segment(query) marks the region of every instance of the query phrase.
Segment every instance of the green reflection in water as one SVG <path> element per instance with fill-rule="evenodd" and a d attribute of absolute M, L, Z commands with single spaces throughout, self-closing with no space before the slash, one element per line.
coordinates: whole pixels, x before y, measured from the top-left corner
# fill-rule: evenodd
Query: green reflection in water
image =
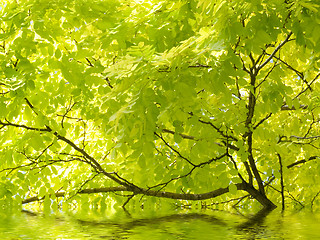
<path fill-rule="evenodd" d="M 45 217 L 22 213 L 18 215 L 2 216 L 0 220 L 0 239 L 108 239 L 145 239 L 149 240 L 154 239 L 295 239 L 320 239 L 320 214 L 315 214 L 307 212 L 287 213 L 283 215 L 278 211 L 274 211 L 263 218 L 263 214 L 259 216 L 248 217 L 237 213 L 233 213 L 213 211 L 206 211 L 194 213 L 183 212 L 166 215 L 159 213 L 138 213 L 131 216 L 127 215 L 122 211 L 112 216 L 97 216 L 90 215 L 86 216 L 73 214 L 65 215 L 58 217 Z"/>

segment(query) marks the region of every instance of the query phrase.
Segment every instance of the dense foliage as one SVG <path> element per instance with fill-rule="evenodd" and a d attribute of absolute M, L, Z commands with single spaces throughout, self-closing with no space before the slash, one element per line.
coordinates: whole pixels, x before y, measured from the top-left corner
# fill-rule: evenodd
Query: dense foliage
<path fill-rule="evenodd" d="M 75 205 L 84 208 L 92 206 L 102 210 L 117 204 L 127 206 L 163 206 L 168 203 L 183 207 L 193 203 L 208 207 L 229 202 L 244 206 L 273 208 L 277 205 L 315 208 L 319 204 L 320 140 L 319 126 L 320 100 L 319 68 L 320 44 L 319 15 L 320 1 L 300 0 L 237 1 L 137 0 L 60 0 L 56 1 L 38 0 L 2 2 L 0 18 L 0 145 L 0 207 L 5 208 L 20 208 L 21 204 L 43 201 L 44 211 L 56 210 L 61 204 L 65 208 Z"/>

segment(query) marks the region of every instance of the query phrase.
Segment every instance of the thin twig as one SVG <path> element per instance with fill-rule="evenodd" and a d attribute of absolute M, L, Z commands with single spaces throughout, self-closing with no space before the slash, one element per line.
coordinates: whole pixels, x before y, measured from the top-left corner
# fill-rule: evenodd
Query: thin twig
<path fill-rule="evenodd" d="M 178 133 L 181 137 L 185 139 L 196 140 L 194 136 L 191 136 L 180 133 Z M 168 129 L 162 129 L 162 131 L 166 133 L 174 134 L 177 133 L 173 131 Z"/>
<path fill-rule="evenodd" d="M 178 154 L 178 156 L 186 161 L 190 164 L 195 167 L 196 165 L 190 161 L 190 160 L 183 156 L 182 156 L 180 152 L 175 149 L 169 144 L 168 143 L 163 137 L 155 132 L 153 133 L 164 142 L 166 146 L 170 148 L 171 150 L 177 154 Z"/>
<path fill-rule="evenodd" d="M 319 196 L 320 192 L 320 190 L 313 198 L 311 201 L 311 208 L 312 210 L 315 199 Z"/>
<path fill-rule="evenodd" d="M 307 88 L 306 88 L 296 95 L 293 99 L 299 98 L 298 97 L 309 89 L 311 89 L 311 85 L 319 78 L 320 74 L 319 72 L 315 77 L 310 83 L 311 84 L 307 84 Z"/>

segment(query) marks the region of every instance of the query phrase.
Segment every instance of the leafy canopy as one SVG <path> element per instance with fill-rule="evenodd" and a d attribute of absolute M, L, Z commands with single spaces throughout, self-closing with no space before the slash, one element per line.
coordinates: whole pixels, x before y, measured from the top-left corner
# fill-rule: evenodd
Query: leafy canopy
<path fill-rule="evenodd" d="M 273 208 L 275 202 L 281 205 L 319 207 L 319 112 L 320 108 L 319 59 L 320 48 L 319 11 L 320 1 L 300 0 L 237 1 L 203 0 L 198 1 L 174 0 L 161 1 L 89 0 L 48 1 L 37 0 L 17 1 L 1 3 L 0 60 L 0 172 L 0 208 L 19 208 L 22 204 L 43 200 L 45 211 L 57 210 L 61 203 L 65 209 L 74 201 L 83 208 L 94 206 L 102 211 L 115 203 L 129 206 L 173 203 L 187 206 L 191 200 L 202 200 L 202 205 L 208 207 L 232 199 L 245 206 Z M 156 200 L 160 197 L 176 200 Z"/>

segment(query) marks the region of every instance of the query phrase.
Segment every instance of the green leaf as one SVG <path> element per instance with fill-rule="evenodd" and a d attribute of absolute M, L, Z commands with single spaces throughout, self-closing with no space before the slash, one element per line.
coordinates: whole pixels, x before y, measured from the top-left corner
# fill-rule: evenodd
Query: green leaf
<path fill-rule="evenodd" d="M 295 109 L 299 109 L 300 107 L 300 103 L 298 99 L 296 98 L 292 101 L 293 103 L 293 105 Z"/>
<path fill-rule="evenodd" d="M 62 55 L 60 49 L 58 48 L 55 52 L 55 56 L 58 60 Z"/>
<path fill-rule="evenodd" d="M 44 214 L 48 215 L 50 214 L 51 206 L 51 200 L 49 196 L 50 195 L 45 195 L 45 197 L 43 203 L 43 208 Z"/>
<path fill-rule="evenodd" d="M 218 177 L 218 180 L 220 187 L 224 188 L 229 186 L 230 179 L 228 177 L 226 172 L 222 172 Z"/>
<path fill-rule="evenodd" d="M 140 168 L 145 169 L 146 165 L 146 160 L 144 156 L 145 155 L 141 155 L 138 160 L 138 165 L 139 163 Z"/>
<path fill-rule="evenodd" d="M 47 193 L 47 191 L 46 187 L 42 186 L 39 190 L 39 195 L 38 193 L 39 198 L 43 198 Z"/>
<path fill-rule="evenodd" d="M 0 100 L 0 117 L 5 117 L 7 113 L 7 111 L 6 104 Z"/>
<path fill-rule="evenodd" d="M 240 183 L 243 181 L 238 177 L 234 177 L 231 179 L 234 184 Z"/>
<path fill-rule="evenodd" d="M 234 176 L 238 175 L 238 170 L 233 168 L 233 170 L 232 168 L 229 172 L 230 175 Z"/>
<path fill-rule="evenodd" d="M 176 143 L 180 143 L 183 139 L 181 135 L 177 133 L 175 133 L 174 136 L 174 140 Z"/>
<path fill-rule="evenodd" d="M 217 172 L 224 172 L 226 170 L 226 166 L 223 162 L 222 164 L 217 165 L 215 169 Z"/>
<path fill-rule="evenodd" d="M 234 184 L 230 184 L 229 187 L 229 192 L 234 195 L 235 194 L 237 193 L 237 186 Z"/>
<path fill-rule="evenodd" d="M 281 175 L 279 171 L 274 171 L 274 176 L 279 179 L 280 179 Z"/>
<path fill-rule="evenodd" d="M 44 144 L 44 140 L 43 137 L 38 134 L 33 134 L 31 138 L 30 143 L 33 148 L 38 151 L 43 149 L 47 146 Z"/>

